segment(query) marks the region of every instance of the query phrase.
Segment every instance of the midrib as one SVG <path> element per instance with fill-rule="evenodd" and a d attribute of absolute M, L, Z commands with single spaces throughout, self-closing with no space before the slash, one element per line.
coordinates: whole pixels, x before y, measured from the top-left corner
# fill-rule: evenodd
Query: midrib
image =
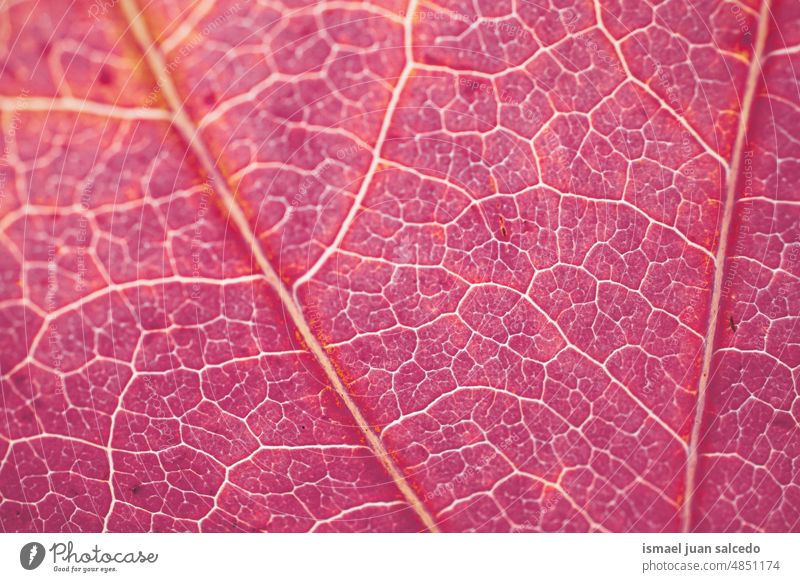
<path fill-rule="evenodd" d="M 159 83 L 165 99 L 172 112 L 172 122 L 193 152 L 199 159 L 224 207 L 252 254 L 267 282 L 277 294 L 310 351 L 316 359 L 339 396 L 345 404 L 367 441 L 371 449 L 406 500 L 429 531 L 437 532 L 438 528 L 434 519 L 412 488 L 379 438 L 370 427 L 364 415 L 347 390 L 330 359 L 313 333 L 300 308 L 282 282 L 268 260 L 249 222 L 199 133 L 196 126 L 183 107 L 183 103 L 159 47 L 155 44 L 135 0 L 121 0 L 120 6 L 133 34 L 152 72 Z M 387 109 L 386 116 L 392 116 L 392 111 Z M 398 84 L 395 91 L 402 89 Z"/>
<path fill-rule="evenodd" d="M 681 513 L 682 532 L 691 531 L 692 505 L 697 484 L 696 475 L 706 398 L 710 377 L 724 277 L 724 269 L 730 235 L 730 228 L 736 199 L 736 189 L 749 126 L 751 110 L 761 76 L 761 62 L 768 33 L 771 0 L 763 0 L 759 14 L 758 28 L 752 58 L 749 67 L 735 141 L 728 170 L 720 231 L 719 244 L 715 257 L 713 286 L 710 301 L 708 324 L 695 412 L 690 437 L 686 469 L 684 498 Z"/>

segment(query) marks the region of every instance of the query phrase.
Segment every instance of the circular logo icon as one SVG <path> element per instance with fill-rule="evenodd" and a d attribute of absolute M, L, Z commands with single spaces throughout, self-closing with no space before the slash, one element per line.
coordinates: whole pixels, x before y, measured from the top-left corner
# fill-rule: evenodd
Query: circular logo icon
<path fill-rule="evenodd" d="M 45 549 L 43 545 L 37 542 L 30 542 L 23 546 L 20 552 L 20 562 L 23 568 L 27 570 L 33 570 L 40 566 L 45 557 Z"/>

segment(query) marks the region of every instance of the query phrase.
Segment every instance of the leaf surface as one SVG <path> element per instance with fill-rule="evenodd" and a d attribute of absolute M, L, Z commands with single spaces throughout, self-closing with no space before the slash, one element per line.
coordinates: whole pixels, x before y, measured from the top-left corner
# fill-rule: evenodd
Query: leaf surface
<path fill-rule="evenodd" d="M 0 69 L 3 163 L 0 167 L 0 388 L 0 528 L 9 531 L 794 531 L 800 529 L 800 434 L 798 430 L 800 182 L 800 10 L 794 1 L 619 3 L 412 2 L 86 1 L 20 1 L 1 7 L 3 65 Z"/>

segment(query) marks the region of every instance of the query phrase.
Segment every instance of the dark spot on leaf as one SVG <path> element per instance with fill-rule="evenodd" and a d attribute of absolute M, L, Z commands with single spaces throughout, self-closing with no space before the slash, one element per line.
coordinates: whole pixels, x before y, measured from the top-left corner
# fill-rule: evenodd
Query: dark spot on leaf
<path fill-rule="evenodd" d="M 209 92 L 204 96 L 203 100 L 206 105 L 209 106 L 216 104 L 217 98 L 215 93 L 213 92 Z"/>
<path fill-rule="evenodd" d="M 729 324 L 732 331 L 732 332 L 736 333 L 738 327 L 735 322 L 733 316 L 729 316 Z"/>
<path fill-rule="evenodd" d="M 103 66 L 100 70 L 98 74 L 98 82 L 102 85 L 106 86 L 111 85 L 114 79 L 114 75 L 107 66 Z"/>
<path fill-rule="evenodd" d="M 508 231 L 505 220 L 501 215 L 499 218 L 499 230 L 500 234 L 503 239 L 508 239 Z"/>

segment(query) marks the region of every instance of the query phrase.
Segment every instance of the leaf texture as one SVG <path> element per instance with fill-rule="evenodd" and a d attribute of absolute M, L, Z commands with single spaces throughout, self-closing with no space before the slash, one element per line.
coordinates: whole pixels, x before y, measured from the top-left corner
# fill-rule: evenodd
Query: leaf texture
<path fill-rule="evenodd" d="M 0 194 L 0 395 L 0 528 L 4 531 L 800 531 L 800 283 L 800 4 L 790 0 L 619 2 L 411 1 L 19 0 L 0 7 L 2 150 Z"/>

